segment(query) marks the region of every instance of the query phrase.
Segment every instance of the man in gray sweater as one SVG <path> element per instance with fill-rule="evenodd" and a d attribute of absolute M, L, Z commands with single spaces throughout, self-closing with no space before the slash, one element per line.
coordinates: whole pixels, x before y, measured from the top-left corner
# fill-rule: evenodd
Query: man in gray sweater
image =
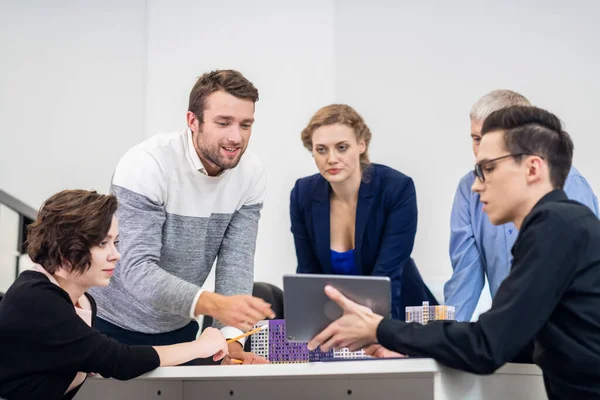
<path fill-rule="evenodd" d="M 164 345 L 193 340 L 198 332 L 197 316 L 210 315 L 227 338 L 232 338 L 251 328 L 258 320 L 275 317 L 269 304 L 252 296 L 255 245 L 259 219 L 265 193 L 265 171 L 257 156 L 246 150 L 251 133 L 258 90 L 241 73 L 231 70 L 219 70 L 202 75 L 191 91 L 187 116 L 188 128 L 178 132 L 156 135 L 130 149 L 119 162 L 114 174 L 111 189 L 120 202 L 117 216 L 120 226 L 120 250 L 122 257 L 109 286 L 91 291 L 98 304 L 98 329 L 126 344 Z M 267 362 L 262 358 L 243 351 L 244 340 L 229 344 L 229 355 L 223 363 L 231 363 L 233 359 L 241 359 L 245 364 Z M 216 260 L 215 293 L 201 289 Z"/>

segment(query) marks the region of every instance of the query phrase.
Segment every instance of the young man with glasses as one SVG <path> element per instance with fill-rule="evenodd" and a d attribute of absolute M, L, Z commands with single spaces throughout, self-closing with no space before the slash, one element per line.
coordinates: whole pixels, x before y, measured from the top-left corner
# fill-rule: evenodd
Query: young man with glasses
<path fill-rule="evenodd" d="M 534 362 L 542 369 L 547 393 L 550 399 L 600 398 L 600 265 L 600 221 L 588 207 L 569 199 L 562 189 L 571 167 L 573 143 L 556 116 L 538 108 L 517 106 L 493 112 L 484 123 L 472 190 L 479 194 L 484 210 L 494 225 L 513 223 L 521 230 L 512 250 L 514 261 L 510 273 L 500 286 L 489 311 L 481 315 L 477 322 L 433 321 L 426 325 L 406 323 L 377 315 L 367 308 L 352 302 L 331 287 L 326 288 L 327 295 L 343 309 L 344 315 L 315 337 L 308 346 L 311 350 L 319 345 L 324 352 L 331 348 L 348 347 L 352 350 L 373 344 L 366 353 L 381 357 L 406 355 L 433 358 L 450 367 L 478 374 L 489 374 L 507 362 Z"/>
<path fill-rule="evenodd" d="M 512 260 L 511 250 L 519 232 L 513 223 L 494 226 L 485 213 L 478 194 L 470 191 L 476 177 L 471 170 L 461 179 L 455 195 L 451 218 L 450 254 L 453 271 L 453 275 L 444 287 L 445 303 L 455 307 L 457 321 L 470 321 L 476 308 L 487 277 L 491 297 L 494 298 L 502 281 L 506 278 L 511 268 Z M 521 94 L 507 90 L 496 90 L 485 95 L 474 104 L 470 113 L 472 145 L 476 158 L 481 140 L 481 129 L 483 121 L 494 111 L 511 106 L 531 106 L 530 102 Z M 569 198 L 586 205 L 598 216 L 599 212 L 598 201 L 587 181 L 574 166 L 570 168 L 564 187 L 564 190 Z"/>

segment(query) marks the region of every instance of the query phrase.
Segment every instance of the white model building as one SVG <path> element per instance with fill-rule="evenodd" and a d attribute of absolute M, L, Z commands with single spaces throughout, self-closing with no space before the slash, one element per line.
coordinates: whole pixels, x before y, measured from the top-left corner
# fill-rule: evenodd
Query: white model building
<path fill-rule="evenodd" d="M 406 307 L 405 316 L 406 322 L 417 322 L 422 324 L 426 324 L 430 321 L 439 320 L 455 320 L 455 308 L 452 306 L 442 305 L 434 306 L 430 306 L 428 301 L 424 301 L 422 306 Z"/>

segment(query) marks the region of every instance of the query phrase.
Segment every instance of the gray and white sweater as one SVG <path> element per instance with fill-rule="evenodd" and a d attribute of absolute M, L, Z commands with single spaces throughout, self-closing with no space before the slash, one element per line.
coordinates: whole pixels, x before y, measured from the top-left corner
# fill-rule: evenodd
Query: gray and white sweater
<path fill-rule="evenodd" d="M 257 156 L 249 151 L 245 152 L 237 166 L 213 178 L 200 171 L 202 165 L 193 147 L 189 129 L 180 132 L 156 135 L 130 149 L 119 162 L 113 177 L 111 191 L 118 197 L 119 247 L 122 257 L 108 286 L 90 290 L 98 305 L 98 316 L 125 329 L 145 333 L 163 333 L 181 328 L 192 320 L 195 303 L 216 259 L 215 292 L 226 295 L 252 294 L 254 258 L 258 224 L 265 194 L 265 171 Z M 241 332 L 231 327 L 223 327 L 223 333 L 229 338 Z"/>

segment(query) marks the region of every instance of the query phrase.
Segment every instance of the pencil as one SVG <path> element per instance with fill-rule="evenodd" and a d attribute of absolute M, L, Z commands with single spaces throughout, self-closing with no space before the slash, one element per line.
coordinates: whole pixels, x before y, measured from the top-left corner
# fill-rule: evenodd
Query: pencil
<path fill-rule="evenodd" d="M 234 364 L 242 364 L 243 362 L 242 360 L 236 359 L 231 359 L 231 362 Z"/>
<path fill-rule="evenodd" d="M 267 327 L 269 326 L 267 325 L 263 325 L 255 329 L 249 331 L 243 334 L 233 338 L 226 340 L 227 344 L 232 343 L 242 338 L 249 336 L 262 330 Z"/>

